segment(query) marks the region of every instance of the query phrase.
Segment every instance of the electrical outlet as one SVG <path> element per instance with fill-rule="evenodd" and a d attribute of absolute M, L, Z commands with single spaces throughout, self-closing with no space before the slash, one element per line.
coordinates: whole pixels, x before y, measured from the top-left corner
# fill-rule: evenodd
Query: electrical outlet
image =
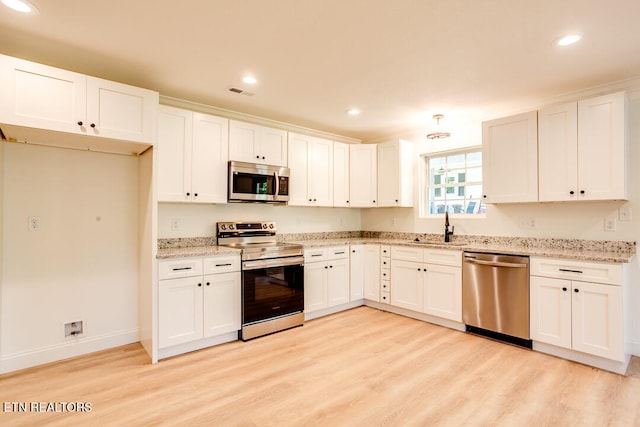
<path fill-rule="evenodd" d="M 31 232 L 38 231 L 40 228 L 40 218 L 37 216 L 29 216 L 28 219 L 28 230 Z"/>
<path fill-rule="evenodd" d="M 617 226 L 616 222 L 616 218 L 614 216 L 610 216 L 606 218 L 605 217 L 604 226 L 604 230 L 608 232 L 612 232 L 616 231 L 616 226 Z"/>
<path fill-rule="evenodd" d="M 170 222 L 171 224 L 171 231 L 176 231 L 180 230 L 181 226 L 180 227 L 180 222 L 178 218 L 171 218 Z"/>
<path fill-rule="evenodd" d="M 64 334 L 65 338 L 74 337 L 76 337 L 83 334 L 83 328 L 84 322 L 81 320 L 78 321 L 68 322 L 64 324 Z"/>
<path fill-rule="evenodd" d="M 619 208 L 619 220 L 622 221 L 631 221 L 632 219 L 632 213 L 631 206 L 627 205 L 624 205 Z"/>
<path fill-rule="evenodd" d="M 529 217 L 519 218 L 519 227 L 522 229 L 534 229 L 536 226 L 536 219 L 534 218 Z"/>

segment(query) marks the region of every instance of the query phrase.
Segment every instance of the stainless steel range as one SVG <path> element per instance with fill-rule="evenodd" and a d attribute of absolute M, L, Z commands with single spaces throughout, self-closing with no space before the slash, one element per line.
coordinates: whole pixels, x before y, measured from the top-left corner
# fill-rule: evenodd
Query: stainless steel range
<path fill-rule="evenodd" d="M 302 325 L 304 321 L 304 261 L 302 245 L 277 242 L 276 235 L 276 224 L 272 222 L 217 222 L 217 244 L 241 249 L 242 269 L 242 327 L 240 337 L 243 341 L 286 329 Z"/>

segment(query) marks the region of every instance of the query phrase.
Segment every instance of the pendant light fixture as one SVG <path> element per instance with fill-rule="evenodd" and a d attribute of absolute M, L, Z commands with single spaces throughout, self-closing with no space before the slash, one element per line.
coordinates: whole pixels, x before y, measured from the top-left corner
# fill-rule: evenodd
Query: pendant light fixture
<path fill-rule="evenodd" d="M 436 132 L 432 133 L 430 133 L 426 135 L 428 139 L 442 139 L 450 137 L 452 135 L 448 132 L 441 132 L 440 130 L 439 121 L 445 116 L 442 114 L 436 114 L 432 116 L 434 117 L 432 118 L 436 120 Z"/>

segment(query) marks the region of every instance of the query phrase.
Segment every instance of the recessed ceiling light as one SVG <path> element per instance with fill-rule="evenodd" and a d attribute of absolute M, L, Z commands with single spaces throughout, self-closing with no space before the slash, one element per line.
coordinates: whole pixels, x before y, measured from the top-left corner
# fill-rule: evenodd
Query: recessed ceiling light
<path fill-rule="evenodd" d="M 255 77 L 251 76 L 246 76 L 242 79 L 244 83 L 251 84 L 255 84 L 257 83 L 257 79 Z"/>
<path fill-rule="evenodd" d="M 37 12 L 37 8 L 31 3 L 25 0 L 1 0 L 4 5 L 16 11 L 23 13 L 30 13 Z"/>
<path fill-rule="evenodd" d="M 576 43 L 581 39 L 580 35 L 573 34 L 571 35 L 564 36 L 557 40 L 556 44 L 559 46 L 567 46 Z"/>
<path fill-rule="evenodd" d="M 347 114 L 354 116 L 358 115 L 362 112 L 360 110 L 355 108 L 352 108 L 347 111 Z"/>

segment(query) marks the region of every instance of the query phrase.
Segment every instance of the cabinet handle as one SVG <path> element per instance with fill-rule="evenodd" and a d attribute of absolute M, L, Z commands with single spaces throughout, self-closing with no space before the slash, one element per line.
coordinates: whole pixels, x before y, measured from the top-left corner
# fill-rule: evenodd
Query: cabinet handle
<path fill-rule="evenodd" d="M 485 198 L 486 200 L 487 196 L 486 194 L 482 196 L 484 197 L 482 198 Z"/>
<path fill-rule="evenodd" d="M 216 267 L 230 266 L 233 264 L 231 263 L 227 263 L 223 264 L 215 264 Z"/>
<path fill-rule="evenodd" d="M 318 200 L 316 199 L 315 197 L 313 200 L 314 202 Z"/>
<path fill-rule="evenodd" d="M 583 195 L 585 194 L 585 190 L 580 190 L 580 194 Z"/>
<path fill-rule="evenodd" d="M 581 274 L 584 272 L 579 270 L 565 269 L 559 268 L 559 271 L 564 272 L 577 273 Z"/>
<path fill-rule="evenodd" d="M 561 289 L 566 292 L 568 290 L 566 289 L 568 288 L 564 287 Z"/>
<path fill-rule="evenodd" d="M 194 193 L 194 197 L 198 197 L 198 193 Z"/>
<path fill-rule="evenodd" d="M 322 254 L 311 254 L 311 257 L 315 257 L 322 256 Z"/>
<path fill-rule="evenodd" d="M 342 254 L 346 253 L 343 251 L 339 251 L 341 252 L 334 252 L 335 255 Z"/>
<path fill-rule="evenodd" d="M 256 159 L 259 159 L 261 157 L 258 155 L 257 154 Z"/>
<path fill-rule="evenodd" d="M 198 287 L 202 287 L 202 283 L 198 283 L 197 287 L 198 285 Z"/>
<path fill-rule="evenodd" d="M 210 286 L 210 282 L 206 282 L 206 286 Z"/>
<path fill-rule="evenodd" d="M 324 266 L 325 269 L 328 269 L 328 266 Z"/>
<path fill-rule="evenodd" d="M 578 287 L 577 289 L 576 287 L 574 290 L 575 293 L 578 293 L 579 291 Z"/>
<path fill-rule="evenodd" d="M 82 121 L 78 121 L 77 124 L 79 126 L 83 126 L 83 122 Z"/>
<path fill-rule="evenodd" d="M 395 201 L 397 204 L 399 202 L 397 198 Z"/>
<path fill-rule="evenodd" d="M 348 199 L 346 202 L 348 205 L 350 203 Z"/>
<path fill-rule="evenodd" d="M 188 192 L 187 191 L 186 196 L 190 196 L 190 192 Z"/>
<path fill-rule="evenodd" d="M 574 195 L 575 193 L 572 189 L 569 193 L 570 195 Z"/>
<path fill-rule="evenodd" d="M 171 269 L 174 271 L 179 271 L 190 270 L 193 268 L 191 267 L 178 267 Z"/>
<path fill-rule="evenodd" d="M 91 123 L 90 126 L 91 128 L 95 128 L 96 127 L 95 123 Z"/>
<path fill-rule="evenodd" d="M 313 199 L 309 198 L 308 201 L 311 202 L 312 200 Z"/>
<path fill-rule="evenodd" d="M 373 201 L 374 205 L 376 202 L 374 199 Z"/>

